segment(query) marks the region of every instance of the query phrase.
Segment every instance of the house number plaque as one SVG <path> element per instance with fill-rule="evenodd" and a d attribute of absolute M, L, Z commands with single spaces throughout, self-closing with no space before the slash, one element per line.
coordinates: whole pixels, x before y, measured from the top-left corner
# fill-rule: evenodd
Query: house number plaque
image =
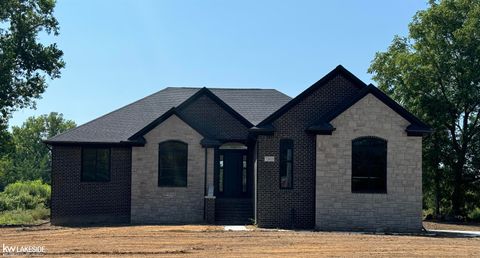
<path fill-rule="evenodd" d="M 264 158 L 264 162 L 275 162 L 275 157 L 273 156 L 265 156 Z"/>

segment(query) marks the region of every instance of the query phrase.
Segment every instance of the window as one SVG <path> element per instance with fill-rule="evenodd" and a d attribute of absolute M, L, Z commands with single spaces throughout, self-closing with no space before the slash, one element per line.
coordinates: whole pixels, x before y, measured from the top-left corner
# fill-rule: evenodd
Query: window
<path fill-rule="evenodd" d="M 375 137 L 361 137 L 352 141 L 352 192 L 369 193 L 386 193 L 386 176 L 387 154 L 387 143 L 385 140 Z"/>
<path fill-rule="evenodd" d="M 224 155 L 220 155 L 219 160 L 219 188 L 218 186 L 219 192 L 223 192 L 224 182 Z"/>
<path fill-rule="evenodd" d="M 82 164 L 81 181 L 86 182 L 106 182 L 110 181 L 110 148 L 82 148 Z"/>
<path fill-rule="evenodd" d="M 242 166 L 242 192 L 245 193 L 247 192 L 247 157 L 244 153 L 243 157 Z"/>
<path fill-rule="evenodd" d="M 292 188 L 293 186 L 293 140 L 287 139 L 283 139 L 281 140 L 280 141 L 280 188 Z"/>
<path fill-rule="evenodd" d="M 159 144 L 159 171 L 158 184 L 159 186 L 182 187 L 187 187 L 187 168 L 188 148 L 188 144 L 178 141 L 167 141 Z"/>

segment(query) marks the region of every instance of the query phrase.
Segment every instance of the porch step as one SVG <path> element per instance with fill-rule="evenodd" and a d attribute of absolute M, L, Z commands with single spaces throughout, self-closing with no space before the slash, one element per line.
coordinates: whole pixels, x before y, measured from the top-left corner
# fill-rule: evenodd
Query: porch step
<path fill-rule="evenodd" d="M 217 198 L 215 204 L 216 208 L 215 213 L 216 224 L 229 225 L 241 225 L 252 224 L 253 212 L 253 203 L 251 199 L 227 199 Z"/>

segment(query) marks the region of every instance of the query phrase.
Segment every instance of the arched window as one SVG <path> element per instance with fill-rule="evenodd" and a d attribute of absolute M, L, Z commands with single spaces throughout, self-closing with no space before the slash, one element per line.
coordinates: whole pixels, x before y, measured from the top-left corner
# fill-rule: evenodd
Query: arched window
<path fill-rule="evenodd" d="M 365 193 L 386 193 L 387 189 L 386 190 L 387 154 L 387 141 L 383 139 L 375 137 L 360 137 L 352 141 L 352 192 Z"/>
<path fill-rule="evenodd" d="M 187 171 L 188 149 L 188 144 L 178 141 L 166 141 L 159 144 L 159 171 L 158 184 L 159 186 L 178 187 L 187 187 Z"/>

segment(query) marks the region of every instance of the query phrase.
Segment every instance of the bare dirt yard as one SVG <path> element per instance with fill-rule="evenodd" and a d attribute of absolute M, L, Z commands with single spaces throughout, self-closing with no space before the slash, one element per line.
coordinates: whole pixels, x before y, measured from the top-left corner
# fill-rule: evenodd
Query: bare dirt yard
<path fill-rule="evenodd" d="M 116 255 L 126 257 L 134 256 L 149 257 L 174 257 L 178 256 L 201 257 L 269 257 L 273 256 L 294 257 L 310 257 L 329 256 L 342 257 L 349 256 L 362 257 L 381 256 L 410 257 L 414 256 L 431 257 L 480 257 L 480 238 L 442 237 L 434 236 L 392 235 L 298 231 L 259 230 L 236 232 L 224 231 L 223 227 L 198 225 L 188 226 L 129 226 L 107 227 L 59 227 L 44 225 L 45 226 L 22 228 L 0 228 L 0 244 L 20 246 L 30 245 L 43 246 L 47 249 L 46 256 L 63 257 L 110 257 Z M 442 227 L 432 223 L 430 226 Z"/>

